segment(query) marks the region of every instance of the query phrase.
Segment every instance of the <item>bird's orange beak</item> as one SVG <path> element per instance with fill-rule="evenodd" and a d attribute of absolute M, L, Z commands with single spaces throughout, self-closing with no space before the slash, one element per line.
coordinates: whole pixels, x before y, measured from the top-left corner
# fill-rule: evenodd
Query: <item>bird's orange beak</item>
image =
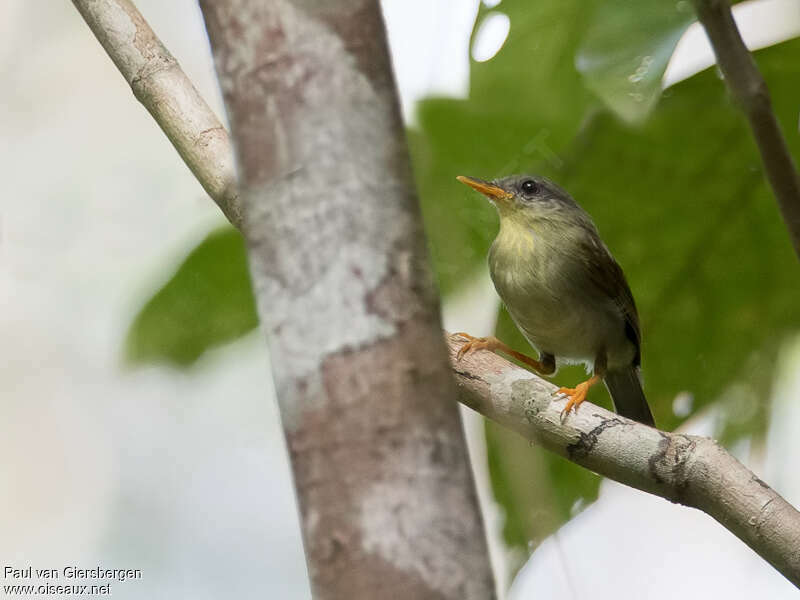
<path fill-rule="evenodd" d="M 457 180 L 469 186 L 485 195 L 491 200 L 507 200 L 513 197 L 513 194 L 489 182 L 476 178 L 465 176 L 457 176 Z"/>

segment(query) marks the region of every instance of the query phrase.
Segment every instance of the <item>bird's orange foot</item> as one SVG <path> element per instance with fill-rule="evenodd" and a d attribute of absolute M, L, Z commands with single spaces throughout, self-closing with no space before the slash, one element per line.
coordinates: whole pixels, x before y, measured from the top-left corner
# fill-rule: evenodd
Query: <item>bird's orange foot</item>
<path fill-rule="evenodd" d="M 488 350 L 492 351 L 503 346 L 503 345 L 497 338 L 493 336 L 482 338 L 477 338 L 461 331 L 455 334 L 468 340 L 459 350 L 457 354 L 457 360 L 459 360 L 465 355 L 477 350 Z"/>
<path fill-rule="evenodd" d="M 560 387 L 553 395 L 566 395 L 568 399 L 564 408 L 561 412 L 561 416 L 564 417 L 574 410 L 577 412 L 578 407 L 585 401 L 588 391 L 592 384 L 590 380 L 579 384 L 574 388 Z"/>

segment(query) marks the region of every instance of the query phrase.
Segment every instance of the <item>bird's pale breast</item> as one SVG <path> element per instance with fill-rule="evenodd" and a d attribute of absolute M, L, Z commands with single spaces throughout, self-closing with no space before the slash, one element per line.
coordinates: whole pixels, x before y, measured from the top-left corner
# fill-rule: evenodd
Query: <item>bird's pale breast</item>
<path fill-rule="evenodd" d="M 581 234 L 580 230 L 561 226 L 556 230 L 545 229 L 533 231 L 524 225 L 507 220 L 502 225 L 489 253 L 489 268 L 496 290 L 517 325 L 531 344 L 540 351 L 554 355 L 562 361 L 592 363 L 600 350 L 605 350 L 609 355 L 609 362 L 630 362 L 634 349 L 625 336 L 624 319 L 613 301 L 586 284 L 587 275 L 580 270 L 585 268 L 568 249 L 575 246 L 568 236 Z"/>

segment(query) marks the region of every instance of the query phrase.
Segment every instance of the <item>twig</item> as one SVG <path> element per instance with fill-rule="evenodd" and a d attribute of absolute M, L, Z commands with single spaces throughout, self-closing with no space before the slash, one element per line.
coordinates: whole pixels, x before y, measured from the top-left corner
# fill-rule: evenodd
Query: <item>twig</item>
<path fill-rule="evenodd" d="M 664 432 L 635 422 L 586 402 L 577 412 L 561 418 L 564 401 L 553 397 L 556 386 L 490 352 L 475 352 L 456 361 L 456 353 L 466 340 L 450 334 L 448 341 L 453 366 L 459 389 L 459 401 L 490 419 L 513 430 L 541 446 L 593 471 L 627 485 L 706 512 L 743 541 L 772 565 L 796 586 L 800 587 L 800 513 L 717 443 L 709 438 Z"/>
<path fill-rule="evenodd" d="M 728 0 L 693 0 L 698 17 L 710 40 L 719 66 L 734 98 L 746 115 L 759 149 L 768 179 L 789 232 L 795 252 L 800 259 L 800 178 L 774 113 L 767 86 L 752 56 L 745 45 L 734 20 Z"/>
<path fill-rule="evenodd" d="M 130 0 L 73 0 L 74 4 L 105 50 L 131 87 L 135 96 L 149 111 L 203 187 L 234 226 L 241 227 L 242 216 L 238 196 L 232 146 L 227 132 L 170 53 L 157 37 Z"/>

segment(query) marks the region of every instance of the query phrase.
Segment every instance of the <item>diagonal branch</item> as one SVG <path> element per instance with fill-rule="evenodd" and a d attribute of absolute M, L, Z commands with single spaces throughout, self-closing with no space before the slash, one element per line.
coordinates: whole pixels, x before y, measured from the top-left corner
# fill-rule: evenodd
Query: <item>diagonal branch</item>
<path fill-rule="evenodd" d="M 696 12 L 710 40 L 719 66 L 734 98 L 746 115 L 759 149 L 768 179 L 789 232 L 795 252 L 800 258 L 800 178 L 773 110 L 767 86 L 752 56 L 745 45 L 734 20 L 728 0 L 694 0 Z"/>
<path fill-rule="evenodd" d="M 234 226 L 240 227 L 242 218 L 238 195 L 232 147 L 227 131 L 184 73 L 175 59 L 161 42 L 130 0 L 73 0 L 74 4 L 107 53 L 131 87 L 135 96 L 148 110 L 203 187 Z"/>
<path fill-rule="evenodd" d="M 552 398 L 556 386 L 492 353 L 477 352 L 456 361 L 455 356 L 465 340 L 450 334 L 448 342 L 459 391 L 459 402 L 549 450 L 593 471 L 627 485 L 706 512 L 743 541 L 800 588 L 800 513 L 717 443 L 709 438 L 664 432 L 635 422 L 588 403 L 562 421 L 560 413 L 565 401 Z"/>

